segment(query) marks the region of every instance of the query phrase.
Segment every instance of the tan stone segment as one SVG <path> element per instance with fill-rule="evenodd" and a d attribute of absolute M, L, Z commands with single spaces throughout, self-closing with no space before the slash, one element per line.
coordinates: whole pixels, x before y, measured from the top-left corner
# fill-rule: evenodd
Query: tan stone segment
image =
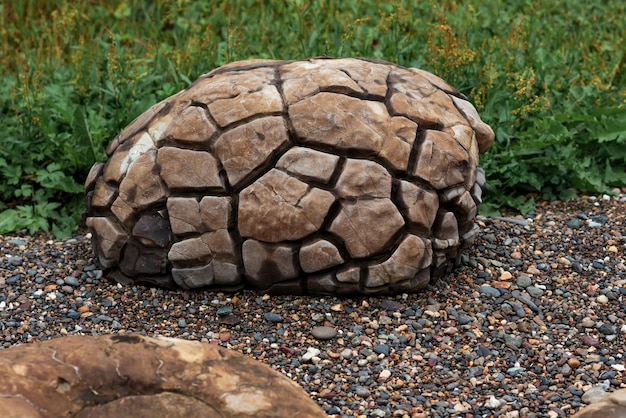
<path fill-rule="evenodd" d="M 219 168 L 217 160 L 208 152 L 182 149 L 174 147 L 163 147 L 158 150 L 157 161 L 159 168 L 160 174 L 170 190 L 175 191 L 213 189 L 220 190 L 224 190 L 224 186 L 222 180 L 219 175 Z"/>
<path fill-rule="evenodd" d="M 292 104 L 321 91 L 332 91 L 345 93 L 368 94 L 380 97 L 385 97 L 387 90 L 386 80 L 390 69 L 389 65 L 350 59 L 338 59 L 334 60 L 320 59 L 313 59 L 308 61 L 302 61 L 285 64 L 280 67 L 283 92 L 288 105 Z"/>
<path fill-rule="evenodd" d="M 248 239 L 243 243 L 242 250 L 242 257 L 246 276 L 252 285 L 256 288 L 261 290 L 266 289 L 273 284 L 298 277 L 300 270 L 297 262 L 298 254 L 297 244 L 270 244 L 257 241 L 252 239 Z"/>
<path fill-rule="evenodd" d="M 109 217 L 88 217 L 85 224 L 94 232 L 94 242 L 95 251 L 101 265 L 105 268 L 110 268 L 118 263 L 121 249 L 129 238 L 128 234 L 124 231 L 118 223 Z"/>
<path fill-rule="evenodd" d="M 154 142 L 150 136 L 145 131 L 128 140 L 122 144 L 110 158 L 106 164 L 103 171 L 103 177 L 106 182 L 114 182 L 119 183 L 136 161 L 144 154 L 155 150 Z"/>
<path fill-rule="evenodd" d="M 365 286 L 370 287 L 376 287 L 396 283 L 405 280 L 410 280 L 416 275 L 418 271 L 431 264 L 432 258 L 432 251 L 430 247 L 427 247 L 422 239 L 414 235 L 407 235 L 401 242 L 390 258 L 379 264 L 373 265 L 368 267 L 368 274 L 365 282 Z"/>
<path fill-rule="evenodd" d="M 232 206 L 230 197 L 204 196 L 199 204 L 201 221 L 205 229 L 209 231 L 213 231 L 221 229 L 225 229 L 231 226 L 232 218 Z"/>
<path fill-rule="evenodd" d="M 342 198 L 353 197 L 362 197 L 385 198 L 390 197 L 392 184 L 392 178 L 389 172 L 381 165 L 372 161 L 366 160 L 348 158 L 338 179 L 335 188 L 335 192 L 337 196 Z"/>
<path fill-rule="evenodd" d="M 453 97 L 445 92 L 434 87 L 426 78 L 417 76 L 412 71 L 398 68 L 390 74 L 389 80 L 393 89 L 390 100 L 391 114 L 405 116 L 414 121 L 422 128 L 446 128 L 461 124 L 468 124 L 466 118 L 462 115 L 453 102 Z"/>
<path fill-rule="evenodd" d="M 330 192 L 315 188 L 279 170 L 273 169 L 241 192 L 238 213 L 238 228 L 241 236 L 273 243 L 300 239 L 318 230 L 322 224 L 335 198 Z"/>
<path fill-rule="evenodd" d="M 435 237 L 433 244 L 434 249 L 440 250 L 454 247 L 459 245 L 459 231 L 458 222 L 453 212 L 440 213 L 440 218 L 437 222 L 438 226 L 435 230 Z"/>
<path fill-rule="evenodd" d="M 312 180 L 324 183 L 328 183 L 339 161 L 339 157 L 335 155 L 314 150 L 309 148 L 299 147 L 293 147 L 286 152 L 277 162 L 276 167 L 305 180 Z"/>
<path fill-rule="evenodd" d="M 300 266 L 301 265 L 303 271 L 309 273 L 326 269 L 340 264 L 344 261 L 335 245 L 324 239 L 317 239 L 302 246 L 299 253 Z"/>
<path fill-rule="evenodd" d="M 180 115 L 173 120 L 163 132 L 160 139 L 171 138 L 184 143 L 193 144 L 208 144 L 209 139 L 213 137 L 218 130 L 209 119 L 206 112 L 203 108 L 196 106 L 190 106 L 182 111 Z"/>
<path fill-rule="evenodd" d="M 254 116 L 282 112 L 283 108 L 282 98 L 276 87 L 272 85 L 266 85 L 259 90 L 250 92 L 244 93 L 232 98 L 217 100 L 209 104 L 208 107 L 210 113 L 220 127 L 224 127 L 238 121 Z"/>
<path fill-rule="evenodd" d="M 447 133 L 439 131 L 430 130 L 426 130 L 424 134 L 420 145 L 416 164 L 412 174 L 427 182 L 438 190 L 444 189 L 457 184 L 464 183 L 466 178 L 469 164 L 467 151 Z"/>
<path fill-rule="evenodd" d="M 174 266 L 182 266 L 188 263 L 198 264 L 211 262 L 213 255 L 210 246 L 200 237 L 196 237 L 173 243 L 168 253 L 168 258 Z"/>
<path fill-rule="evenodd" d="M 350 201 L 342 202 L 340 211 L 329 227 L 329 231 L 342 239 L 351 257 L 356 258 L 362 258 L 371 256 L 383 250 L 391 238 L 404 224 L 404 220 L 391 200 L 387 198 Z"/>
<path fill-rule="evenodd" d="M 159 175 L 156 164 L 156 150 L 151 150 L 142 154 L 133 162 L 121 183 L 119 189 L 119 195 L 122 200 L 131 207 L 136 210 L 142 210 L 158 202 L 164 201 L 169 194 Z"/>
<path fill-rule="evenodd" d="M 110 206 L 116 196 L 117 188 L 112 185 L 106 183 L 102 177 L 99 177 L 95 185 L 93 196 L 91 202 L 91 206 L 99 208 L 106 208 Z"/>
<path fill-rule="evenodd" d="M 572 418 L 626 418 L 626 389 L 621 389 L 614 392 L 605 394 L 606 396 L 597 401 L 593 402 L 589 405 L 584 407 L 577 412 Z"/>
<path fill-rule="evenodd" d="M 280 117 L 265 117 L 239 126 L 221 135 L 215 143 L 213 149 L 214 153 L 221 162 L 227 174 L 229 182 L 232 187 L 237 187 L 246 176 L 263 164 L 281 148 L 289 142 L 287 130 L 284 120 Z"/>
<path fill-rule="evenodd" d="M 202 227 L 199 203 L 196 198 L 176 197 L 170 197 L 167 201 L 167 208 L 172 232 L 176 235 L 181 235 L 194 232 L 198 233 L 205 232 Z"/>
<path fill-rule="evenodd" d="M 231 99 L 241 95 L 245 95 L 258 90 L 260 86 L 265 86 L 273 83 L 275 78 L 274 76 L 275 72 L 274 68 L 267 67 L 241 71 L 236 70 L 223 72 L 212 76 L 203 77 L 194 82 L 190 88 L 181 93 L 179 100 L 187 100 L 208 105 L 216 100 Z"/>
<path fill-rule="evenodd" d="M 140 416 L 180 418 L 199 416 L 210 418 L 232 417 L 285 418 L 294 416 L 316 418 L 327 417 L 324 413 L 297 384 L 266 365 L 234 351 L 215 345 L 163 337 L 153 338 L 135 334 L 96 336 L 71 336 L 0 350 L 0 372 L 5 378 L 0 380 L 0 409 L 4 416 L 49 418 L 64 417 L 125 417 Z"/>
<path fill-rule="evenodd" d="M 384 104 L 379 102 L 358 99 L 340 94 L 322 92 L 289 106 L 289 115 L 297 136 L 306 144 L 333 146 L 341 150 L 354 150 L 370 152 L 375 155 L 379 155 L 390 163 L 396 169 L 406 169 L 417 127 L 414 122 L 392 118 L 388 113 Z"/>
<path fill-rule="evenodd" d="M 439 206 L 439 200 L 437 192 L 429 190 L 409 182 L 401 180 L 399 186 L 397 195 L 399 204 L 401 211 L 409 221 L 411 226 L 421 229 L 428 236 L 436 217 Z"/>
<path fill-rule="evenodd" d="M 479 152 L 482 153 L 486 152 L 491 146 L 494 140 L 495 135 L 491 127 L 483 122 L 482 121 L 475 108 L 469 101 L 461 99 L 457 97 L 451 96 L 454 103 L 469 121 L 470 125 L 475 131 L 479 147 Z"/>

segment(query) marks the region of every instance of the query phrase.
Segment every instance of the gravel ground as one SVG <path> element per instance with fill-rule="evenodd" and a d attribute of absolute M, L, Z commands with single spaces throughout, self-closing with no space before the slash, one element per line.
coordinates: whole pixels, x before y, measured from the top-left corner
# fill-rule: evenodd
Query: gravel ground
<path fill-rule="evenodd" d="M 269 296 L 247 291 L 231 294 L 212 292 L 177 292 L 137 287 L 122 287 L 108 282 L 94 263 L 87 234 L 57 242 L 45 236 L 0 236 L 0 348 L 67 335 L 138 332 L 152 336 L 157 334 L 223 345 L 271 365 L 299 383 L 329 415 L 337 417 L 498 417 L 569 417 L 588 401 L 594 392 L 611 391 L 626 387 L 625 357 L 626 315 L 626 195 L 613 196 L 584 196 L 575 201 L 540 205 L 525 218 L 478 219 L 482 230 L 476 243 L 466 254 L 461 267 L 420 294 L 364 298 Z"/>

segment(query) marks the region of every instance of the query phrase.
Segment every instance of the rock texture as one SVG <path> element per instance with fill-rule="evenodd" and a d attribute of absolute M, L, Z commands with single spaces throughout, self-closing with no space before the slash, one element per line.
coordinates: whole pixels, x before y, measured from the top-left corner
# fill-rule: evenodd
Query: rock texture
<path fill-rule="evenodd" d="M 608 395 L 599 401 L 591 404 L 584 408 L 574 415 L 574 418 L 626 418 L 626 389 L 622 389 Z"/>
<path fill-rule="evenodd" d="M 480 203 L 485 180 L 478 155 L 489 148 L 495 136 L 464 96 L 435 75 L 416 69 L 407 69 L 387 62 L 358 59 L 312 59 L 304 61 L 247 61 L 229 64 L 201 77 L 187 89 L 157 104 L 131 123 L 108 147 L 109 161 L 95 164 L 86 181 L 87 225 L 92 232 L 96 256 L 111 278 L 123 283 L 145 283 L 164 287 L 237 289 L 247 284 L 268 293 L 371 294 L 419 291 L 432 279 L 448 272 L 459 262 L 461 250 L 471 244 L 478 230 L 473 221 Z"/>
<path fill-rule="evenodd" d="M 270 367 L 240 354 L 215 345 L 170 338 L 152 338 L 133 334 L 121 335 L 67 337 L 15 347 L 0 351 L 0 410 L 3 418 L 110 417 L 170 417 L 174 418 L 201 417 L 326 417 L 324 413 L 298 385 Z"/>

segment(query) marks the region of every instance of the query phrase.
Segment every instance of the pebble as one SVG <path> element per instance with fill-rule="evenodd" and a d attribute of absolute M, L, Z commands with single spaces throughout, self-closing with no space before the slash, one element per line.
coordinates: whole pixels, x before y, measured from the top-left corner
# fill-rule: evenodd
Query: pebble
<path fill-rule="evenodd" d="M 273 323 L 277 323 L 282 321 L 283 319 L 281 315 L 271 312 L 269 312 L 264 314 L 264 318 L 268 321 Z"/>
<path fill-rule="evenodd" d="M 234 293 L 178 291 L 112 284 L 94 262 L 87 234 L 59 241 L 47 237 L 18 234 L 0 236 L 0 348 L 68 335 L 140 332 L 218 344 L 267 363 L 289 376 L 304 388 L 330 417 L 493 416 L 509 417 L 570 416 L 585 404 L 591 387 L 600 394 L 613 392 L 622 386 L 626 363 L 623 344 L 626 327 L 624 313 L 620 308 L 626 295 L 626 261 L 623 250 L 626 234 L 626 197 L 607 201 L 600 198 L 541 204 L 523 222 L 477 216 L 481 229 L 473 245 L 465 250 L 460 268 L 432 283 L 422 293 L 353 298 L 329 296 L 268 296 L 245 290 Z M 567 225 L 572 219 L 580 220 L 579 229 Z"/>
<path fill-rule="evenodd" d="M 335 328 L 327 326 L 318 326 L 313 328 L 312 328 L 311 332 L 314 337 L 319 340 L 329 340 L 335 338 L 337 334 L 337 330 Z"/>

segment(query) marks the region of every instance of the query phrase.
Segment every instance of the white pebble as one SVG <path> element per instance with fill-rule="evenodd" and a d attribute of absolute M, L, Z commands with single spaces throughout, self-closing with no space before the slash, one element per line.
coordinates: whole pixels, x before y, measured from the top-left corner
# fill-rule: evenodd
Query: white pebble
<path fill-rule="evenodd" d="M 598 301 L 596 302 L 603 304 L 607 304 L 608 302 L 608 297 L 605 295 L 599 295 L 596 300 Z"/>
<path fill-rule="evenodd" d="M 379 375 L 379 380 L 383 382 L 387 380 L 388 380 L 391 375 L 391 373 L 389 370 L 385 369 L 386 370 L 382 370 Z"/>
<path fill-rule="evenodd" d="M 312 357 L 316 357 L 322 352 L 318 349 L 313 347 L 309 347 L 307 350 L 307 352 L 302 356 L 302 360 L 305 361 L 310 361 L 314 358 Z"/>

